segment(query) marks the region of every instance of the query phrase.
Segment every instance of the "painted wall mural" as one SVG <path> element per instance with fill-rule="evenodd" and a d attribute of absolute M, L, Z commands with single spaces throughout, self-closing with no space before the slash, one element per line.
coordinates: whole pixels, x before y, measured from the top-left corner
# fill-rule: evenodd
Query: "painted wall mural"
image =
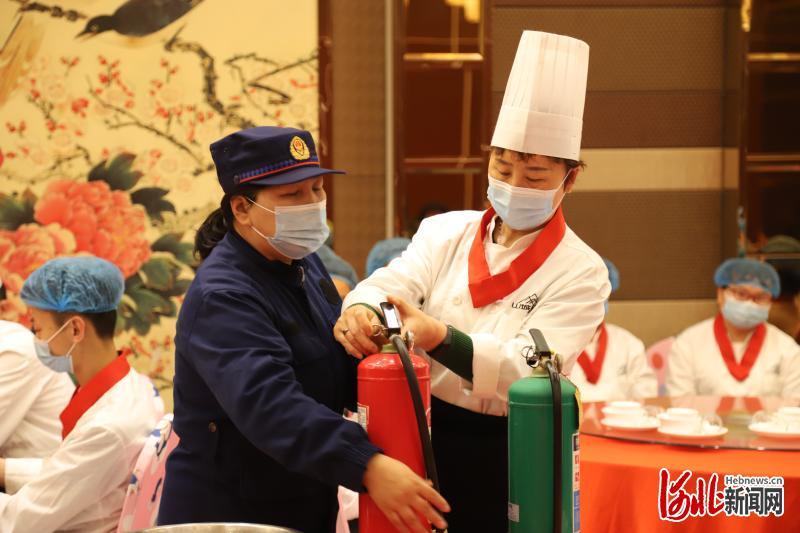
<path fill-rule="evenodd" d="M 18 296 L 22 283 L 33 270 L 52 257 L 90 253 L 114 262 L 126 277 L 126 291 L 119 310 L 117 343 L 137 369 L 151 376 L 170 403 L 174 358 L 172 343 L 176 314 L 196 266 L 192 251 L 193 232 L 221 198 L 208 148 L 209 143 L 234 130 L 257 125 L 288 125 L 317 131 L 317 17 L 315 0 L 241 0 L 110 0 L 46 2 L 0 0 L 0 275 L 9 294 L 0 305 L 0 318 L 27 323 L 27 310 Z"/>

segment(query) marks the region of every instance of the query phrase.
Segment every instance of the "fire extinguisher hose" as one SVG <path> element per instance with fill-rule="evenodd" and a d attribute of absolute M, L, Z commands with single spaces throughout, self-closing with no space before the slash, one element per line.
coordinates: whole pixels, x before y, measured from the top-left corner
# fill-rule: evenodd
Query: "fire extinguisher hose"
<path fill-rule="evenodd" d="M 550 378 L 553 405 L 554 429 L 553 478 L 553 529 L 554 533 L 561 533 L 562 529 L 562 478 L 563 474 L 562 439 L 562 415 L 561 384 L 558 370 L 552 360 L 548 359 L 544 364 Z"/>
<path fill-rule="evenodd" d="M 405 342 L 399 334 L 393 334 L 390 339 L 400 357 L 408 385 L 414 409 L 417 425 L 422 447 L 424 461 L 427 477 L 431 480 L 434 490 L 439 491 L 439 484 L 431 440 L 428 429 L 427 418 L 418 381 L 414 369 L 412 361 Z M 438 533 L 441 530 L 435 529 Z"/>

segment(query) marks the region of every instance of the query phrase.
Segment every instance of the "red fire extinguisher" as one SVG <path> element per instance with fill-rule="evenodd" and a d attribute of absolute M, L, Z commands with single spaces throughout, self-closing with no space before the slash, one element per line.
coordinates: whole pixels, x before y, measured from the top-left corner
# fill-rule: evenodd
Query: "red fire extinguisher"
<path fill-rule="evenodd" d="M 391 304 L 381 303 L 386 326 L 386 335 L 392 343 L 383 347 L 381 353 L 370 355 L 361 362 L 358 368 L 358 418 L 372 442 L 384 450 L 384 454 L 405 463 L 417 474 L 432 481 L 435 489 L 439 490 L 430 437 L 430 367 L 423 358 L 409 354 L 405 340 L 401 336 L 401 323 L 396 310 Z M 367 494 L 362 493 L 359 502 L 359 530 L 363 533 L 390 533 L 396 530 Z M 420 514 L 419 520 L 430 530 L 431 524 Z"/>

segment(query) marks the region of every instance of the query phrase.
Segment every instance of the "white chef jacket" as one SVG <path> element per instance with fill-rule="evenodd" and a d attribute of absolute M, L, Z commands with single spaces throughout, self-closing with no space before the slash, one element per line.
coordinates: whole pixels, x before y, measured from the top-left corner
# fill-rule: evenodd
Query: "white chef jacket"
<path fill-rule="evenodd" d="M 50 455 L 61 444 L 61 425 L 59 415 L 69 401 L 75 388 L 67 374 L 55 372 L 42 365 L 35 354 L 32 332 L 17 323 L 0 320 L 0 458 L 42 458 Z"/>
<path fill-rule="evenodd" d="M 621 400 L 638 400 L 657 396 L 658 386 L 655 374 L 647 362 L 645 347 L 643 342 L 626 329 L 612 324 L 606 324 L 607 338 L 606 354 L 598 381 L 594 384 L 589 382 L 582 368 L 576 361 L 568 377 L 579 389 L 582 401 L 589 402 Z M 600 332 L 598 330 L 585 350 L 592 361 L 596 356 Z"/>
<path fill-rule="evenodd" d="M 27 470 L 37 470 L 35 477 L 20 487 L 17 474 L 29 477 L 31 471 L 6 473 L 8 495 L 0 493 L 0 533 L 70 531 L 85 533 L 95 533 L 116 531 L 131 473 L 145 441 L 163 414 L 154 398 L 154 389 L 150 380 L 131 369 L 84 413 L 53 455 L 39 463 L 32 461 Z"/>
<path fill-rule="evenodd" d="M 792 338 L 771 324 L 766 323 L 767 331 L 763 345 L 747 379 L 742 382 L 737 381 L 730 373 L 721 354 L 714 335 L 714 318 L 703 321 L 690 327 L 678 336 L 672 346 L 668 357 L 667 392 L 670 396 L 694 395 L 749 396 L 769 396 L 800 397 L 800 347 Z M 731 342 L 736 362 L 741 362 L 750 336 L 743 342 Z"/>
<path fill-rule="evenodd" d="M 431 364 L 432 393 L 441 400 L 482 414 L 507 415 L 507 391 L 513 382 L 532 373 L 521 353 L 525 347 L 533 345 L 528 330 L 535 327 L 541 330 L 550 348 L 564 357 L 564 368 L 569 370 L 604 316 L 604 303 L 610 292 L 607 269 L 599 256 L 569 228 L 549 257 L 521 286 L 502 299 L 478 309 L 473 307 L 468 284 L 468 256 L 484 213 L 475 211 L 455 211 L 425 219 L 405 253 L 358 285 L 344 300 L 344 309 L 360 301 L 376 307 L 390 295 L 400 296 L 430 315 L 469 335 L 473 343 L 473 382 L 466 381 L 434 360 Z M 483 243 L 491 275 L 501 273 L 538 237 L 538 233 L 527 235 L 509 247 L 493 243 L 491 237 L 497 217 L 493 218 Z"/>

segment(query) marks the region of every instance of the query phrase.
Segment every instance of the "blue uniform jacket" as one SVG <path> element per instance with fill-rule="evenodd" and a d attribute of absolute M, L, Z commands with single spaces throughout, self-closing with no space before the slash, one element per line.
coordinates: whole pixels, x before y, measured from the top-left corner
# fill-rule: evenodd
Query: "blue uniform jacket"
<path fill-rule="evenodd" d="M 341 300 L 316 254 L 288 265 L 266 259 L 231 230 L 202 264 L 187 293 L 177 322 L 174 395 L 175 407 L 174 427 L 181 441 L 168 459 L 159 519 L 160 524 L 213 521 L 264 523 L 291 527 L 307 533 L 333 530 L 337 507 L 336 488 L 339 484 L 361 491 L 366 462 L 378 451 L 360 426 L 341 417 L 342 409 L 355 403 L 356 363 L 333 338 L 332 328 L 340 312 Z"/>

